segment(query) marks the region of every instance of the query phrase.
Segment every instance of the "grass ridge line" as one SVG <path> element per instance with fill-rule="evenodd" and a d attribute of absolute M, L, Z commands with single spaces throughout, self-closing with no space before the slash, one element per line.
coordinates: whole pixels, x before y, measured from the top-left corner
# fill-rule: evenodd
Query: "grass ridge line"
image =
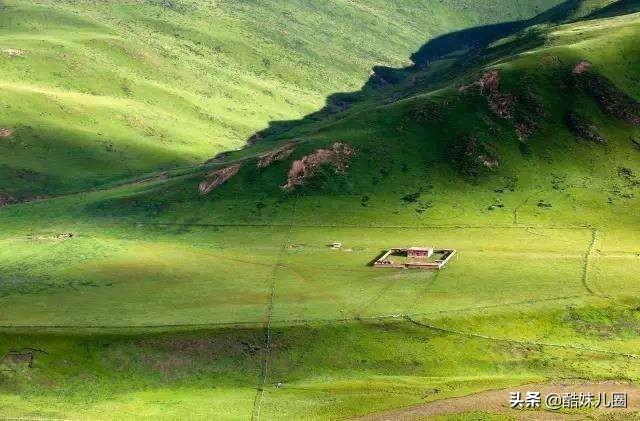
<path fill-rule="evenodd" d="M 478 225 L 466 225 L 462 224 L 442 225 L 380 225 L 370 224 L 366 225 L 350 224 L 294 224 L 292 228 L 347 228 L 370 229 L 484 229 L 488 228 L 503 229 L 537 229 L 560 230 L 592 230 L 592 226 L 582 225 L 524 225 L 502 224 Z M 217 223 L 181 223 L 159 222 L 130 222 L 122 223 L 113 221 L 113 225 L 135 225 L 139 226 L 144 225 L 188 227 L 190 226 L 202 228 L 211 227 L 236 227 L 259 228 L 263 227 L 267 228 L 271 227 L 278 228 L 288 228 L 292 225 L 285 223 L 229 223 L 225 224 Z"/>
<path fill-rule="evenodd" d="M 202 329 L 224 327 L 255 327 L 265 324 L 257 319 L 256 321 L 189 324 L 142 325 L 128 326 L 84 325 L 0 325 L 0 329 L 62 329 L 67 330 L 88 329 L 121 330 L 176 328 L 197 328 Z M 555 297 L 535 300 L 526 300 L 500 304 L 467 307 L 454 309 L 438 310 L 426 312 L 406 313 L 413 317 L 434 314 L 442 314 L 456 312 L 462 312 L 540 303 L 545 302 L 570 300 L 577 298 L 589 297 L 589 295 L 575 295 L 571 296 Z M 362 321 L 390 319 L 403 317 L 402 313 L 395 313 L 373 316 L 360 316 L 339 318 L 293 319 L 272 320 L 272 323 L 296 324 L 319 323 L 332 323 Z"/>

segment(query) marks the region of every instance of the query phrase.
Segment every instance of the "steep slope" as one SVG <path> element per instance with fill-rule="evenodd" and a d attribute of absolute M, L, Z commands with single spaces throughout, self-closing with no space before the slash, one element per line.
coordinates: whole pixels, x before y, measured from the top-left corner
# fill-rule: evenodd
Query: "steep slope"
<path fill-rule="evenodd" d="M 373 64 L 401 65 L 410 51 L 432 36 L 475 24 L 528 16 L 555 1 L 518 2 L 492 1 L 481 7 L 455 8 L 445 0 L 425 7 L 426 1 L 414 1 L 399 8 L 382 1 L 372 0 L 357 3 L 300 1 L 276 2 L 196 1 L 192 0 L 120 2 L 30 1 L 4 1 L 0 14 L 0 53 L 2 104 L 0 108 L 0 129 L 12 131 L 0 141 L 2 193 L 21 199 L 85 189 L 149 172 L 202 162 L 222 151 L 242 147 L 250 135 L 273 119 L 296 118 L 320 106 L 324 97 L 335 90 L 358 89 Z"/>

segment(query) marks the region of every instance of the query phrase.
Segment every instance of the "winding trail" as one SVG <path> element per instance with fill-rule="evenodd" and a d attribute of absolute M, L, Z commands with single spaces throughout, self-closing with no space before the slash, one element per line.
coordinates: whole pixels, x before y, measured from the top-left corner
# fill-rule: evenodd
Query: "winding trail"
<path fill-rule="evenodd" d="M 423 419 L 443 415 L 449 415 L 473 412 L 486 412 L 505 415 L 516 419 L 537 420 L 585 420 L 587 414 L 597 412 L 608 412 L 612 414 L 617 414 L 620 418 L 614 419 L 631 419 L 629 412 L 634 412 L 640 410 L 640 391 L 636 385 L 628 382 L 607 381 L 603 382 L 587 382 L 580 380 L 566 380 L 556 382 L 537 384 L 530 384 L 504 389 L 486 391 L 465 396 L 443 399 L 409 407 L 375 413 L 354 419 L 365 421 L 375 421 L 408 420 Z M 614 393 L 627 393 L 627 408 L 603 408 L 584 410 L 589 412 L 558 412 L 544 407 L 544 399 L 551 394 L 562 396 L 566 393 L 587 394 L 593 394 L 596 400 L 604 393 L 610 400 Z M 541 409 L 526 409 L 520 408 L 512 409 L 509 404 L 510 393 L 519 391 L 523 398 L 529 391 L 540 392 L 542 401 Z M 626 416 L 630 418 L 621 418 Z"/>
<path fill-rule="evenodd" d="M 640 360 L 640 354 L 627 353 L 603 349 L 577 345 L 550 343 L 545 342 L 524 340 L 508 338 L 503 338 L 446 328 L 447 327 L 438 326 L 425 322 L 418 321 L 407 315 L 403 317 L 408 321 L 418 326 L 445 333 L 473 338 L 477 338 L 491 341 L 508 343 L 520 345 L 557 348 L 575 350 L 583 352 L 588 352 L 625 357 L 627 358 Z"/>
<path fill-rule="evenodd" d="M 252 420 L 256 421 L 260 420 L 262 402 L 264 398 L 264 389 L 268 379 L 269 375 L 271 359 L 271 327 L 273 311 L 275 300 L 277 277 L 277 273 L 283 264 L 283 260 L 292 237 L 296 216 L 296 201 L 294 201 L 292 208 L 292 213 L 289 228 L 273 266 L 269 290 L 269 297 L 265 313 L 264 330 L 264 344 L 262 365 L 261 376 L 254 400 L 251 416 Z"/>
<path fill-rule="evenodd" d="M 584 255 L 582 275 L 582 282 L 585 289 L 592 295 L 601 295 L 596 293 L 589 283 L 589 276 L 590 262 L 591 258 L 597 239 L 598 232 L 597 229 L 593 228 L 591 230 L 591 240 Z"/>

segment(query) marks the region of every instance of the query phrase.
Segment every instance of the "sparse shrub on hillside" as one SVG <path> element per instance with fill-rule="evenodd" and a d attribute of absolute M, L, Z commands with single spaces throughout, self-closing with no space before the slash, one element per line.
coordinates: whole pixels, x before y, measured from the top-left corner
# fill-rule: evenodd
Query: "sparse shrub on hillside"
<path fill-rule="evenodd" d="M 486 208 L 491 211 L 493 210 L 500 209 L 501 209 L 505 207 L 503 200 L 500 198 L 494 198 L 494 200 L 492 204 Z"/>
<path fill-rule="evenodd" d="M 640 125 L 640 103 L 626 93 L 615 86 L 615 84 L 605 77 L 595 72 L 588 72 L 578 76 L 580 82 L 594 97 L 603 111 L 612 116 L 628 122 L 635 125 Z"/>
<path fill-rule="evenodd" d="M 394 162 L 393 155 L 393 150 L 389 144 L 381 144 L 374 147 L 363 149 L 360 155 L 367 158 L 369 162 L 368 166 L 371 168 L 374 175 L 371 180 L 372 185 L 378 185 L 383 179 L 387 178 L 392 174 Z M 377 168 L 378 172 L 373 172 Z"/>
<path fill-rule="evenodd" d="M 474 178 L 499 167 L 500 163 L 498 154 L 495 147 L 474 137 L 468 136 L 463 137 L 463 138 L 453 142 L 449 147 L 447 154 L 450 161 L 453 165 L 462 175 Z"/>
<path fill-rule="evenodd" d="M 151 191 L 143 195 L 136 197 L 116 197 L 89 203 L 84 206 L 84 212 L 94 217 L 134 216 L 142 218 L 155 217 L 164 213 L 171 205 L 171 199 L 165 197 L 157 191 Z"/>
<path fill-rule="evenodd" d="M 12 196 L 8 194 L 0 194 L 0 208 L 2 208 L 11 204 L 17 203 L 17 200 Z"/>
<path fill-rule="evenodd" d="M 606 143 L 607 139 L 600 135 L 596 126 L 591 121 L 586 118 L 581 116 L 574 112 L 568 112 L 565 116 L 564 121 L 567 128 L 576 136 L 580 138 L 598 143 Z"/>
<path fill-rule="evenodd" d="M 557 174 L 551 173 L 552 177 L 551 184 L 553 189 L 555 190 L 562 191 L 566 190 L 567 186 L 567 175 L 565 174 Z"/>
<path fill-rule="evenodd" d="M 525 78 L 522 82 L 523 86 L 517 90 L 522 92 L 505 92 L 503 88 L 502 78 L 500 72 L 494 69 L 483 74 L 476 82 L 463 86 L 459 90 L 463 93 L 477 92 L 486 98 L 490 109 L 494 115 L 503 119 L 510 121 L 519 140 L 523 142 L 537 132 L 540 126 L 537 120 L 547 114 L 542 103 L 528 85 L 533 84 Z"/>
<path fill-rule="evenodd" d="M 618 175 L 622 178 L 627 179 L 632 179 L 634 174 L 632 170 L 626 167 L 619 167 L 618 170 Z"/>
<path fill-rule="evenodd" d="M 416 213 L 420 214 L 424 213 L 432 207 L 433 207 L 433 201 L 424 201 L 420 200 L 422 192 L 422 188 L 420 191 L 404 195 L 401 199 L 404 205 L 407 206 L 412 205 L 416 205 L 415 209 Z"/>
<path fill-rule="evenodd" d="M 420 192 L 417 192 L 413 193 L 407 194 L 402 197 L 402 201 L 406 204 L 410 204 L 415 203 L 417 202 L 419 198 L 421 193 Z"/>
<path fill-rule="evenodd" d="M 521 155 L 525 156 L 529 156 L 533 154 L 532 148 L 531 147 L 528 143 L 521 141 L 520 141 L 518 145 Z"/>
<path fill-rule="evenodd" d="M 496 193 L 504 193 L 508 191 L 511 192 L 515 192 L 517 188 L 518 181 L 518 177 L 516 176 L 511 176 L 507 177 L 504 177 L 504 186 L 498 188 L 493 191 Z"/>
<path fill-rule="evenodd" d="M 420 201 L 416 207 L 415 209 L 416 213 L 420 214 L 424 213 L 432 207 L 433 207 L 433 202 L 431 201 L 424 202 Z"/>
<path fill-rule="evenodd" d="M 544 209 L 553 207 L 552 206 L 552 204 L 542 199 L 540 199 L 537 204 L 538 207 Z"/>
<path fill-rule="evenodd" d="M 435 122 L 442 121 L 442 106 L 438 104 L 431 102 L 426 102 L 418 105 L 409 112 L 409 117 L 413 120 L 420 123 Z"/>
<path fill-rule="evenodd" d="M 625 337 L 629 335 L 636 336 L 640 334 L 640 307 L 636 302 L 632 302 L 628 305 L 622 306 L 612 306 L 599 308 L 595 307 L 587 307 L 581 308 L 569 307 L 564 317 L 564 322 L 576 331 L 582 334 L 602 339 L 606 338 Z"/>
<path fill-rule="evenodd" d="M 525 142 L 529 138 L 535 134 L 540 128 L 540 120 L 548 115 L 543 103 L 539 98 L 532 90 L 530 86 L 534 84 L 532 81 L 525 81 L 526 86 L 524 89 L 524 93 L 515 95 L 514 125 L 517 137 L 521 142 Z"/>
<path fill-rule="evenodd" d="M 304 182 L 296 187 L 295 190 L 288 191 L 303 196 L 318 193 L 329 195 L 340 195 L 351 194 L 354 190 L 346 173 L 338 169 L 330 163 L 325 163 L 314 169 L 313 173 L 306 177 Z"/>
<path fill-rule="evenodd" d="M 609 203 L 613 203 L 613 198 L 630 199 L 634 198 L 633 187 L 628 185 L 623 187 L 619 185 L 614 183 L 611 188 L 609 192 L 612 195 L 609 199 Z"/>
<path fill-rule="evenodd" d="M 618 177 L 626 181 L 628 187 L 640 187 L 640 179 L 632 169 L 625 167 L 618 167 Z"/>
<path fill-rule="evenodd" d="M 389 176 L 392 172 L 392 168 L 390 166 L 386 165 L 380 167 L 379 171 L 383 178 L 385 178 Z"/>

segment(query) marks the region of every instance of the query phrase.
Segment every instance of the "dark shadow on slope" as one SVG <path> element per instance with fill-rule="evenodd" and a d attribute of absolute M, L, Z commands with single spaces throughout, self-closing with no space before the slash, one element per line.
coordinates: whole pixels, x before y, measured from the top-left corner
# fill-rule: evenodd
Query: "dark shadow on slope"
<path fill-rule="evenodd" d="M 463 73 L 490 44 L 502 38 L 510 36 L 530 26 L 545 23 L 559 23 L 567 19 L 585 0 L 568 0 L 531 19 L 481 26 L 462 30 L 440 36 L 429 41 L 410 57 L 414 65 L 400 69 L 381 66 L 373 67 L 371 76 L 359 92 L 334 93 L 328 97 L 326 105 L 321 109 L 298 120 L 272 121 L 267 128 L 254 134 L 248 141 L 249 145 L 266 138 L 284 138 L 291 129 L 311 123 L 339 118 L 344 112 L 365 99 L 378 99 L 383 103 L 395 102 L 418 90 L 437 86 Z M 452 64 L 442 71 L 432 68 L 433 63 L 441 60 L 450 60 Z M 425 78 L 424 72 L 432 72 Z"/>
<path fill-rule="evenodd" d="M 595 11 L 586 17 L 589 19 L 593 19 L 613 17 L 633 13 L 640 12 L 640 0 L 620 0 L 601 9 Z"/>

